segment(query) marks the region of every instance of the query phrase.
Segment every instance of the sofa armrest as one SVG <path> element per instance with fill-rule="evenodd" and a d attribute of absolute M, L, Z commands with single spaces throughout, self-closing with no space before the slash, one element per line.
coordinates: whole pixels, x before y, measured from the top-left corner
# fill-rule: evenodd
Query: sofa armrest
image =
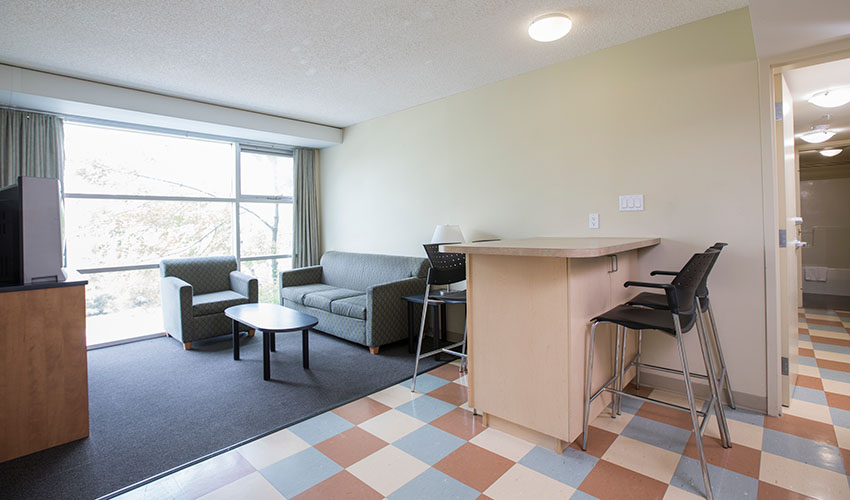
<path fill-rule="evenodd" d="M 230 282 L 232 290 L 248 298 L 250 303 L 258 303 L 258 279 L 245 273 L 237 271 L 232 271 L 230 274 Z"/>
<path fill-rule="evenodd" d="M 402 339 L 407 337 L 407 307 L 402 297 L 424 293 L 426 285 L 424 278 L 408 278 L 403 280 L 372 286 L 367 289 L 367 310 L 366 339 L 368 347 L 375 347 Z"/>
<path fill-rule="evenodd" d="M 193 287 L 188 283 L 176 277 L 170 276 L 161 279 L 161 293 L 163 317 L 164 325 L 166 332 L 175 337 L 182 339 L 191 327 L 192 317 Z"/>
<path fill-rule="evenodd" d="M 284 271 L 280 272 L 280 288 L 304 285 L 316 283 L 320 283 L 322 276 L 322 265 L 317 266 L 313 266 Z"/>

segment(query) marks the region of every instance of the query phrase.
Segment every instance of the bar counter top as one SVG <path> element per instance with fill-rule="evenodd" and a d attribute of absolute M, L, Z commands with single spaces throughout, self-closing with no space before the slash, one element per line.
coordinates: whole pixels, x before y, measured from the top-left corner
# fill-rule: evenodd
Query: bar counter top
<path fill-rule="evenodd" d="M 576 258 L 590 258 L 604 256 L 657 245 L 661 242 L 661 238 L 643 238 L 595 237 L 537 237 L 521 239 L 488 241 L 475 243 L 453 244 L 441 245 L 441 251 L 455 253 L 517 256 Z"/>

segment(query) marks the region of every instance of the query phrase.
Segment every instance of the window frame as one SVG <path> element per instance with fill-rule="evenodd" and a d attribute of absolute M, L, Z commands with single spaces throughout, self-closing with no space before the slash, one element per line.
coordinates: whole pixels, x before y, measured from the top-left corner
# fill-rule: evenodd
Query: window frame
<path fill-rule="evenodd" d="M 103 194 L 72 192 L 63 192 L 63 199 L 91 199 L 125 201 L 164 201 L 228 203 L 232 204 L 233 238 L 231 249 L 236 257 L 238 269 L 242 270 L 242 262 L 292 258 L 292 249 L 287 253 L 271 254 L 246 257 L 241 256 L 241 231 L 239 219 L 241 203 L 292 204 L 294 209 L 294 191 L 292 196 L 246 195 L 241 194 L 241 152 L 274 155 L 291 158 L 294 154 L 294 147 L 286 145 L 243 140 L 236 138 L 195 133 L 179 130 L 80 117 L 65 116 L 64 119 L 67 124 L 93 126 L 133 132 L 148 133 L 180 138 L 197 139 L 231 144 L 234 155 L 234 195 L 227 197 L 209 197 L 146 195 Z M 153 269 L 159 268 L 159 264 L 130 264 L 118 266 L 103 266 L 75 269 L 82 275 Z M 67 251 L 63 257 L 65 266 L 67 266 Z"/>

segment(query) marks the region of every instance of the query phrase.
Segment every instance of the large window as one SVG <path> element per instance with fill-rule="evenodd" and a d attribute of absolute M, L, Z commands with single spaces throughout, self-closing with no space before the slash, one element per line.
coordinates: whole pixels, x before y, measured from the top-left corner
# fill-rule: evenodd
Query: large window
<path fill-rule="evenodd" d="M 65 121 L 65 197 L 67 265 L 86 275 L 90 281 L 87 293 L 90 344 L 162 331 L 157 265 L 162 258 L 219 255 L 236 255 L 242 270 L 259 278 L 261 302 L 276 302 L 278 273 L 291 267 L 293 168 L 291 152 L 281 148 L 262 148 L 234 141 L 211 140 Z"/>

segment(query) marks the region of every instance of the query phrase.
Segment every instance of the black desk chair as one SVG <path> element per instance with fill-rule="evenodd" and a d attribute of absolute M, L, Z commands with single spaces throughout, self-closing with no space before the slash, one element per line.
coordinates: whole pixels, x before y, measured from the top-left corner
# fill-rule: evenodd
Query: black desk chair
<path fill-rule="evenodd" d="M 467 357 L 466 348 L 466 325 L 464 329 L 463 340 L 442 348 L 438 348 L 423 354 L 421 352 L 428 304 L 433 302 L 449 304 L 466 304 L 466 290 L 441 294 L 431 293 L 431 285 L 448 285 L 466 280 L 466 264 L 465 253 L 444 253 L 439 251 L 440 244 L 424 244 L 426 253 L 431 264 L 426 281 L 426 288 L 417 345 L 415 366 L 413 375 L 411 391 L 415 392 L 416 379 L 418 372 L 418 364 L 421 359 L 443 353 L 450 354 L 462 358 L 460 372 L 465 370 Z M 463 346 L 460 352 L 453 350 L 459 346 Z"/>
<path fill-rule="evenodd" d="M 669 284 L 635 282 L 627 281 L 625 287 L 637 286 L 662 289 L 665 293 L 667 311 L 636 306 L 620 305 L 594 318 L 591 326 L 586 369 L 586 385 L 583 428 L 582 449 L 586 450 L 588 431 L 590 403 L 605 391 L 614 394 L 612 404 L 612 419 L 619 415 L 622 396 L 685 411 L 690 413 L 706 491 L 706 498 L 713 499 L 702 439 L 703 432 L 713 409 L 716 414 L 723 447 L 731 447 L 722 404 L 719 400 L 717 384 L 711 352 L 707 344 L 696 298 L 697 290 L 711 269 L 720 252 L 713 249 L 704 253 L 695 254 Z M 661 331 L 676 337 L 682 370 L 656 367 L 662 371 L 683 375 L 688 403 L 688 408 L 623 391 L 626 338 L 625 329 Z M 592 394 L 592 372 L 595 331 L 600 322 L 617 324 L 615 362 L 615 374 L 596 393 Z M 696 375 L 690 372 L 683 342 L 683 335 L 696 327 L 711 393 L 711 398 L 706 412 L 697 410 L 690 378 Z M 633 359 L 629 366 L 640 363 Z M 704 419 L 699 422 L 700 415 Z"/>
<path fill-rule="evenodd" d="M 719 361 L 720 369 L 718 385 L 724 386 L 729 405 L 732 409 L 736 408 L 733 397 L 731 385 L 726 364 L 717 332 L 716 322 L 709 298 L 709 291 L 707 285 L 708 273 L 704 280 L 700 283 L 696 293 L 697 301 L 702 315 L 708 312 L 711 329 L 710 341 L 716 351 L 717 361 Z M 640 306 L 663 310 L 669 309 L 665 294 L 649 292 L 643 292 L 627 302 L 627 305 Z M 651 276 L 661 275 L 670 276 L 676 276 L 678 272 L 657 270 L 650 272 Z M 717 242 L 706 251 L 715 250 L 720 253 L 727 243 Z M 640 363 L 640 358 L 642 339 L 642 332 L 638 331 L 638 355 L 636 359 Z M 636 366 L 635 386 L 640 389 L 640 367 Z M 626 372 L 632 366 L 625 367 Z"/>

